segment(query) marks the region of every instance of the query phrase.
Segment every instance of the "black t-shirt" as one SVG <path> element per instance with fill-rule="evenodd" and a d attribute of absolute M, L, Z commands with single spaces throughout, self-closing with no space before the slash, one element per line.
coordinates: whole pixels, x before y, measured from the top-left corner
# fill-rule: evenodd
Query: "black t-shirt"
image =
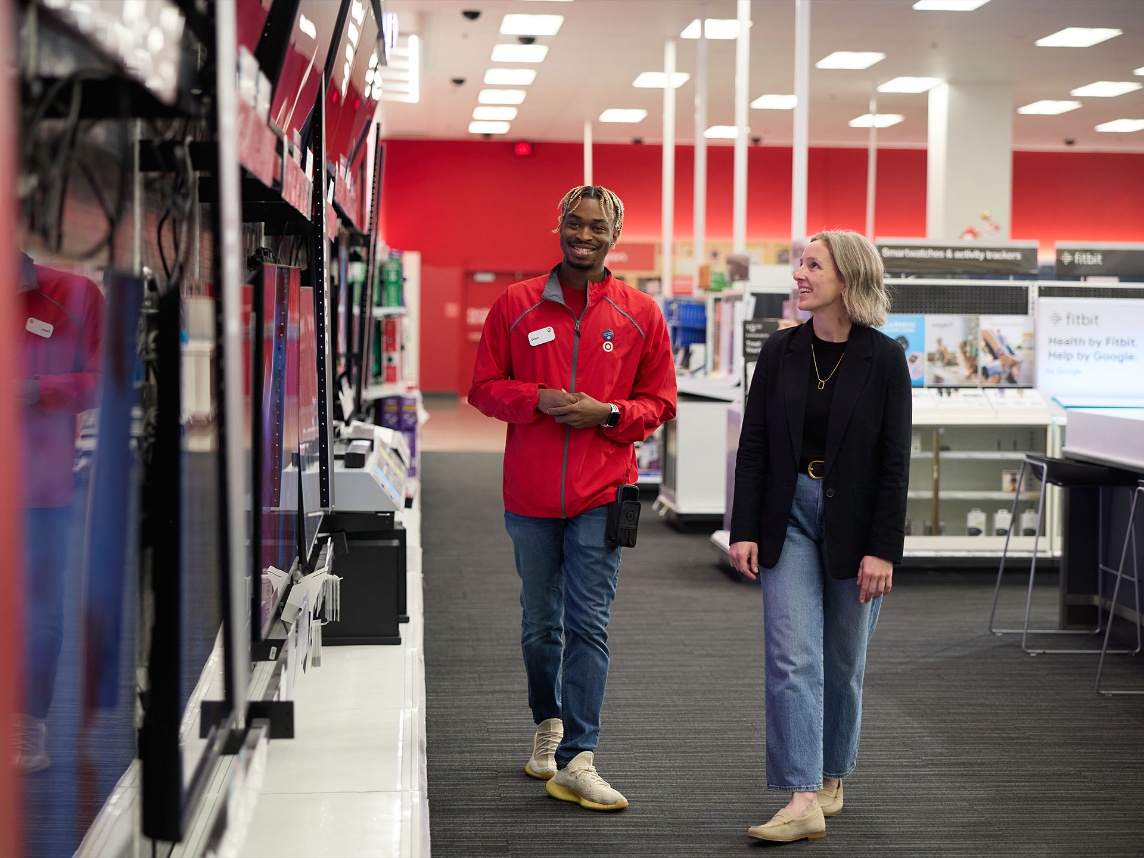
<path fill-rule="evenodd" d="M 837 368 L 844 357 L 846 341 L 834 343 L 821 340 L 812 332 L 813 357 L 807 383 L 807 397 L 804 415 L 801 461 L 824 460 L 830 409 L 834 390 L 838 382 Z M 820 385 L 820 378 L 827 381 Z M 817 374 L 814 368 L 817 361 Z"/>

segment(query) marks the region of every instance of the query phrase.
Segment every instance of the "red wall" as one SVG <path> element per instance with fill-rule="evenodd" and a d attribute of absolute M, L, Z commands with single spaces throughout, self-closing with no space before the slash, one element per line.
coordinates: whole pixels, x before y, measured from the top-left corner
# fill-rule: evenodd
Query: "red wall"
<path fill-rule="evenodd" d="M 463 274 L 475 270 L 506 272 L 546 270 L 559 261 L 555 228 L 558 201 L 583 178 L 583 150 L 581 144 L 535 143 L 532 156 L 516 157 L 509 142 L 387 140 L 380 216 L 382 239 L 391 247 L 422 252 L 421 387 L 428 392 L 457 390 Z M 1045 257 L 1057 240 L 1144 241 L 1144 155 L 1019 152 L 1014 154 L 1011 237 L 1038 241 Z M 616 191 L 625 203 L 624 239 L 657 243 L 661 236 L 661 148 L 656 145 L 608 144 L 593 147 L 593 180 Z M 808 231 L 836 227 L 865 230 L 867 152 L 863 149 L 811 149 L 808 160 Z M 885 149 L 878 152 L 875 235 L 891 237 L 925 237 L 926 151 Z M 791 149 L 772 147 L 749 147 L 747 242 L 786 241 L 790 239 Z M 707 239 L 727 241 L 732 238 L 733 146 L 708 147 Z M 675 235 L 682 241 L 693 238 L 693 149 L 679 146 L 676 153 Z"/>

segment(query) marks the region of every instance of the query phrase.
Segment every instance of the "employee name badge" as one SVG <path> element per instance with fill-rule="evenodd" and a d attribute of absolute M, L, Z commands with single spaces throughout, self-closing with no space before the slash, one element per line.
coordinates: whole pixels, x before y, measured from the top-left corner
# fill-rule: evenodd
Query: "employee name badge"
<path fill-rule="evenodd" d="M 52 336 L 54 329 L 53 325 L 35 318 L 29 317 L 26 323 L 26 330 L 31 333 L 46 339 Z"/>
<path fill-rule="evenodd" d="M 531 346 L 538 346 L 553 341 L 555 337 L 554 329 L 550 326 L 532 331 L 528 335 L 529 342 Z"/>

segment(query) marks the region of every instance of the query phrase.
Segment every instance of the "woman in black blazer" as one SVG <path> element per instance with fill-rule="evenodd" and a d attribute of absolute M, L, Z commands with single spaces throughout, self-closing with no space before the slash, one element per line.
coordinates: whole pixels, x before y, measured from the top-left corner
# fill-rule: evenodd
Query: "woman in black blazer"
<path fill-rule="evenodd" d="M 761 580 L 764 608 L 768 789 L 792 793 L 790 802 L 767 823 L 748 829 L 752 838 L 780 841 L 825 837 L 825 818 L 842 811 L 842 781 L 854 768 L 857 755 L 866 646 L 876 624 L 882 596 L 891 591 L 893 564 L 902 558 L 909 467 L 912 393 L 908 365 L 902 346 L 879 331 L 889 306 L 880 256 L 867 239 L 850 231 L 820 232 L 809 241 L 795 275 L 799 309 L 810 313 L 810 322 L 774 333 L 763 346 L 747 398 L 737 457 L 729 555 L 732 566 L 748 578 Z"/>

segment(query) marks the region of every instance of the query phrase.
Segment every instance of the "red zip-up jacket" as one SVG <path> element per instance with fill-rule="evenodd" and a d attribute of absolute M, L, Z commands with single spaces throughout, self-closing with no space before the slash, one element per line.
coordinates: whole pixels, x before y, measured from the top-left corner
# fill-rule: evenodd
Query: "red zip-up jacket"
<path fill-rule="evenodd" d="M 486 415 L 508 422 L 502 485 L 505 509 L 515 514 L 542 518 L 570 518 L 615 500 L 618 486 L 638 480 L 634 442 L 645 440 L 676 412 L 676 376 L 665 317 L 654 299 L 607 274 L 605 281 L 589 284 L 586 308 L 579 320 L 564 302 L 556 268 L 549 274 L 511 285 L 496 299 L 485 321 L 468 401 Z M 585 393 L 601 402 L 616 404 L 621 412 L 618 426 L 575 429 L 535 410 L 541 387 Z"/>

